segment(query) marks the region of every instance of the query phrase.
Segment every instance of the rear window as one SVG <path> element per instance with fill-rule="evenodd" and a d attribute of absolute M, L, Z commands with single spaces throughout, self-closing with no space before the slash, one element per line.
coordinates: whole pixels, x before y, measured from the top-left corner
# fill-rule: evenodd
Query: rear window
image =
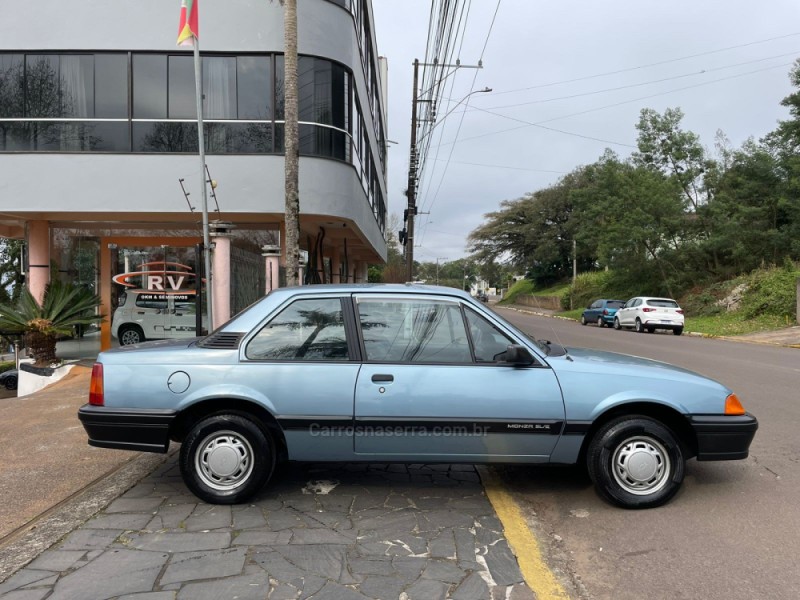
<path fill-rule="evenodd" d="M 625 303 L 624 301 L 618 301 L 614 300 L 612 301 L 608 301 L 607 304 L 607 308 L 614 308 L 618 309 L 623 307 Z"/>
<path fill-rule="evenodd" d="M 677 302 L 673 300 L 663 299 L 651 299 L 646 302 L 649 306 L 669 308 L 678 308 L 679 306 Z"/>

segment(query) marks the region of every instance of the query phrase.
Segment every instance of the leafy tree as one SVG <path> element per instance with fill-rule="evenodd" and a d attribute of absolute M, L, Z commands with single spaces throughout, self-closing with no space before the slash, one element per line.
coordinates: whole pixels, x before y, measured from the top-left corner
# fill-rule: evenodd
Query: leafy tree
<path fill-rule="evenodd" d="M 33 356 L 35 366 L 45 367 L 53 365 L 56 361 L 56 342 L 59 336 L 72 335 L 74 326 L 82 326 L 100 322 L 104 318 L 94 312 L 101 302 L 99 296 L 84 288 L 54 280 L 46 288 L 41 306 L 26 287 L 15 304 L 7 303 L 0 304 L 0 331 L 25 335 L 28 346 Z"/>
<path fill-rule="evenodd" d="M 22 273 L 22 250 L 24 245 L 22 241 L 10 239 L 0 238 L 0 302 L 5 303 L 15 303 L 19 297 L 24 283 L 24 279 Z"/>

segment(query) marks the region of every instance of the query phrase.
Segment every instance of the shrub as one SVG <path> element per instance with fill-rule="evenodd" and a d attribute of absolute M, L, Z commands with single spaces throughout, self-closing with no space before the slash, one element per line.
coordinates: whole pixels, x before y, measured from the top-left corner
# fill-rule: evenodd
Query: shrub
<path fill-rule="evenodd" d="M 755 271 L 748 277 L 748 287 L 743 297 L 741 307 L 745 318 L 753 318 L 761 315 L 788 316 L 796 318 L 796 280 L 800 275 L 800 271 L 792 262 L 791 269 L 785 266 Z"/>

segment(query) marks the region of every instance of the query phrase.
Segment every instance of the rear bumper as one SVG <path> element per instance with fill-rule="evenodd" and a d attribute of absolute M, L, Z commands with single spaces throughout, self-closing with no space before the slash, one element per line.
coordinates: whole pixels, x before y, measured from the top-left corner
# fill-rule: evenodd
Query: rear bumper
<path fill-rule="evenodd" d="M 669 329 L 667 330 L 684 329 L 684 322 L 673 321 L 668 323 L 665 323 L 660 320 L 649 320 L 644 322 L 644 328 L 651 327 L 657 329 Z"/>
<path fill-rule="evenodd" d="M 177 414 L 174 410 L 153 410 L 119 409 L 86 404 L 79 409 L 78 416 L 89 437 L 89 445 L 98 447 L 160 453 L 165 453 L 168 449 L 170 426 Z"/>
<path fill-rule="evenodd" d="M 698 447 L 697 461 L 723 460 L 734 460 L 747 458 L 749 451 L 749 447 L 758 428 L 758 423 L 756 418 L 748 413 L 740 416 L 699 415 L 690 417 L 690 424 L 695 431 Z"/>

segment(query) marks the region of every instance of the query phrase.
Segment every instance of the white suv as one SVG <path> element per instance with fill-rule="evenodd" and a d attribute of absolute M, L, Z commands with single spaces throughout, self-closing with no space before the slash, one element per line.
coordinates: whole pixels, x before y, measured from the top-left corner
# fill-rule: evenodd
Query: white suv
<path fill-rule="evenodd" d="M 196 317 L 195 298 L 193 294 L 156 292 L 140 289 L 129 289 L 120 295 L 118 307 L 113 314 L 111 330 L 112 336 L 118 339 L 121 345 L 130 345 L 153 339 L 180 338 L 189 338 L 196 337 Z"/>
<path fill-rule="evenodd" d="M 657 329 L 671 330 L 674 335 L 681 335 L 684 328 L 684 316 L 683 311 L 675 300 L 665 298 L 645 297 L 635 297 L 628 300 L 622 308 L 618 309 L 614 319 L 614 328 L 618 330 L 624 327 L 632 327 L 638 332 L 653 332 Z"/>

